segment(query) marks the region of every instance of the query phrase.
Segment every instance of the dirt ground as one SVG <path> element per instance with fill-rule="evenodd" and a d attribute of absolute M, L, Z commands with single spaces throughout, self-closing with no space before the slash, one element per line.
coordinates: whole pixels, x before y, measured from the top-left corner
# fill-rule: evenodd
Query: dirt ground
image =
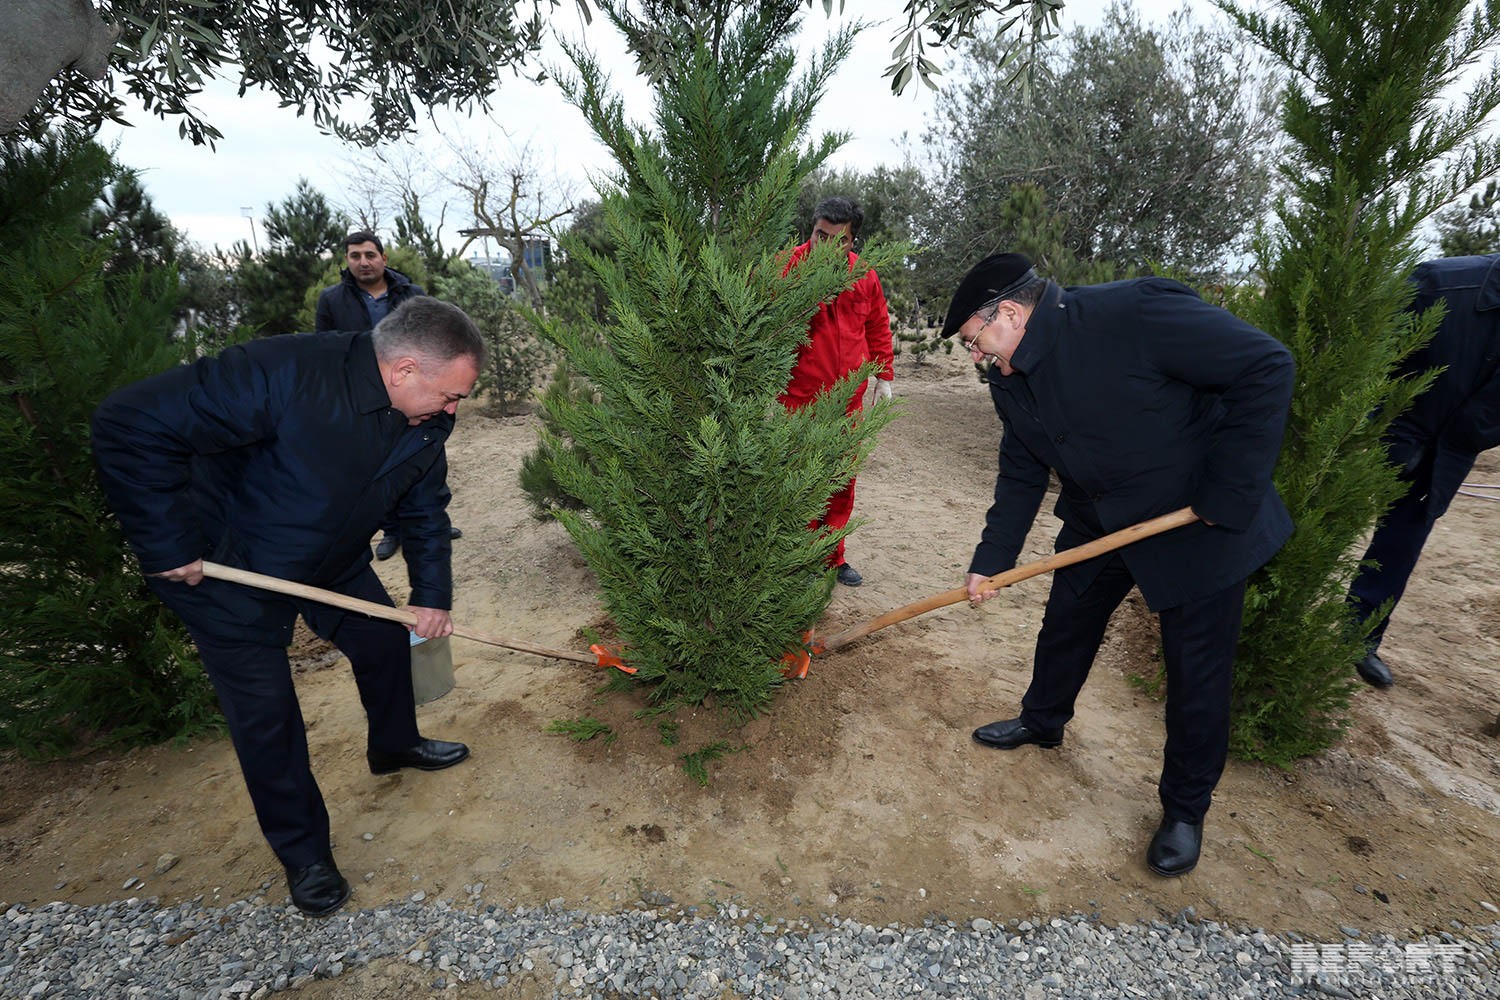
<path fill-rule="evenodd" d="M 947 608 L 814 660 L 808 679 L 788 685 L 771 713 L 738 730 L 705 711 L 679 713 L 679 744 L 667 747 L 632 695 L 601 696 L 598 670 L 453 639 L 458 687 L 418 712 L 425 734 L 470 743 L 473 759 L 448 772 L 373 778 L 365 768 L 363 717 L 346 664 L 305 643 L 298 680 L 317 775 L 331 810 L 337 860 L 356 886 L 354 904 L 370 908 L 421 892 L 473 906 L 548 902 L 605 910 L 668 898 L 682 905 L 735 902 L 771 916 L 847 915 L 870 923 L 1094 912 L 1111 923 L 1173 914 L 1191 905 L 1200 917 L 1329 939 L 1341 924 L 1397 934 L 1500 920 L 1500 843 L 1500 503 L 1460 496 L 1436 530 L 1383 647 L 1398 686 L 1355 695 L 1352 730 L 1341 746 L 1288 772 L 1232 761 L 1207 822 L 1204 862 L 1189 877 L 1165 881 L 1147 872 L 1142 853 L 1157 820 L 1162 707 L 1129 680 L 1152 669 L 1156 625 L 1134 594 L 1117 616 L 1061 750 L 1001 753 L 970 742 L 972 727 L 1013 715 L 1025 685 L 1048 580 L 1026 581 L 980 609 Z M 257 827 L 228 741 L 206 741 L 42 766 L 8 759 L 0 769 L 0 902 L 87 904 L 131 896 L 224 901 L 256 895 L 269 880 L 271 903 L 286 898 L 280 872 Z M 866 585 L 836 592 L 823 635 L 960 583 L 992 488 L 999 423 L 967 364 L 945 358 L 918 368 L 903 358 L 896 386 L 905 414 L 886 432 L 859 482 L 857 514 L 869 520 L 848 545 Z M 492 419 L 465 414 L 452 444 L 458 621 L 479 630 L 579 651 L 602 616 L 589 573 L 560 527 L 530 518 L 513 474 L 535 437 L 535 417 Z M 716 763 L 707 788 L 685 775 L 678 756 L 720 738 L 745 748 Z M 552 720 L 583 716 L 607 722 L 617 738 L 580 743 L 544 731 Z M 1022 558 L 1045 557 L 1056 527 L 1047 503 Z M 1471 481 L 1500 484 L 1500 451 L 1482 457 Z M 405 570 L 398 558 L 378 565 L 399 598 Z M 162 854 L 181 859 L 158 875 Z"/>

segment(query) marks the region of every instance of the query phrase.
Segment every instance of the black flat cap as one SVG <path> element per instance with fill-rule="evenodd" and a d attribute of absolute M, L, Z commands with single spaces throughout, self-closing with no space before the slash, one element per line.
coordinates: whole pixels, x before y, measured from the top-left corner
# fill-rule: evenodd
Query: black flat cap
<path fill-rule="evenodd" d="M 984 305 L 1015 291 L 1036 277 L 1031 260 L 1021 253 L 1001 253 L 989 256 L 975 264 L 962 278 L 952 298 L 940 336 L 944 338 L 950 337 L 976 312 Z"/>

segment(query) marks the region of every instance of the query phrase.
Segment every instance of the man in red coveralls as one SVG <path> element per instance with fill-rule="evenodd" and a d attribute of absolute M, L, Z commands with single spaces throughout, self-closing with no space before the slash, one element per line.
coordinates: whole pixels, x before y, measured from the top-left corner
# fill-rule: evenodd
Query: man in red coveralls
<path fill-rule="evenodd" d="M 885 295 L 875 270 L 869 269 L 848 289 L 831 301 L 823 303 L 810 323 L 809 338 L 801 348 L 787 388 L 779 398 L 787 410 L 800 408 L 868 361 L 879 362 L 875 398 L 886 401 L 892 396 L 893 346 Z M 846 197 L 823 198 L 814 209 L 811 239 L 793 250 L 788 270 L 805 257 L 815 242 L 836 241 L 848 251 L 849 268 L 855 271 L 857 255 L 850 249 L 864 217 L 858 205 Z M 813 530 L 837 530 L 848 524 L 854 505 L 855 479 L 831 497 L 824 516 L 810 525 Z M 841 539 L 828 564 L 837 568 L 838 583 L 853 587 L 862 584 L 862 575 L 845 561 L 844 543 Z M 862 384 L 847 407 L 850 414 L 862 409 L 866 384 Z"/>

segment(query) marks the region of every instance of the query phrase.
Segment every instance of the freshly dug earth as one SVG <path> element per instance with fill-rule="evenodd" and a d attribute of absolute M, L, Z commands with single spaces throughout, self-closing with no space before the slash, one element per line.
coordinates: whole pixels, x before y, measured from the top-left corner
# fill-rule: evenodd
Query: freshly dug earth
<path fill-rule="evenodd" d="M 1396 934 L 1497 920 L 1482 902 L 1500 905 L 1500 671 L 1500 503 L 1460 496 L 1436 530 L 1383 646 L 1398 686 L 1357 692 L 1343 745 L 1287 771 L 1232 761 L 1208 818 L 1204 860 L 1191 876 L 1164 881 L 1146 870 L 1142 853 L 1156 822 L 1163 707 L 1139 684 L 1155 672 L 1157 626 L 1135 594 L 1118 613 L 1061 750 L 998 752 L 972 743 L 972 728 L 1016 713 L 1049 580 L 1026 581 L 977 611 L 959 604 L 815 659 L 808 679 L 787 684 L 770 713 L 738 729 L 707 709 L 677 713 L 677 743 L 668 746 L 637 694 L 602 694 L 599 670 L 452 639 L 458 687 L 418 712 L 424 734 L 469 742 L 474 757 L 452 771 L 373 778 L 364 766 L 364 720 L 346 664 L 314 639 L 298 643 L 298 681 L 317 776 L 329 803 L 339 864 L 356 885 L 355 905 L 370 908 L 420 892 L 466 905 L 562 901 L 583 908 L 735 902 L 774 916 L 846 915 L 868 922 L 916 922 L 927 916 L 1012 918 L 1082 911 L 1116 923 L 1195 909 L 1199 917 L 1329 938 L 1341 924 Z M 226 901 L 253 895 L 265 881 L 279 900 L 282 874 L 259 833 L 228 740 L 38 765 L 11 758 L 0 771 L 0 901 L 93 903 L 129 895 Z M 966 363 L 907 364 L 904 360 L 895 385 L 905 414 L 886 432 L 860 480 L 856 514 L 868 520 L 848 544 L 865 586 L 839 589 L 820 630 L 826 634 L 960 583 L 991 493 L 1000 426 Z M 535 417 L 493 419 L 466 413 L 451 446 L 458 620 L 478 630 L 581 651 L 604 622 L 591 575 L 561 528 L 531 519 L 514 474 L 536 437 Z M 720 739 L 742 749 L 711 765 L 706 788 L 686 775 L 679 757 Z M 553 719 L 598 718 L 615 734 L 581 743 L 545 731 Z M 1022 558 L 1048 555 L 1056 526 L 1047 503 Z M 1486 455 L 1470 480 L 1500 484 L 1500 453 Z M 399 599 L 405 567 L 396 559 L 377 565 Z"/>

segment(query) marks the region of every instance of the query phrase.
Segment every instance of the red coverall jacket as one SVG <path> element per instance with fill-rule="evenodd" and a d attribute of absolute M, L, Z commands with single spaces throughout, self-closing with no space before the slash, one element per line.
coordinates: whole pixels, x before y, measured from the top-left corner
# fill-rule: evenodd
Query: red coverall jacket
<path fill-rule="evenodd" d="M 893 346 L 886 301 L 877 273 L 871 268 L 850 288 L 831 301 L 823 303 L 810 323 L 809 340 L 802 345 L 788 386 L 778 400 L 788 409 L 796 409 L 809 403 L 820 393 L 867 361 L 874 360 L 880 363 L 879 380 L 893 380 Z M 796 247 L 783 273 L 788 272 L 806 256 L 812 246 L 809 242 Z M 863 384 L 850 402 L 849 413 L 861 409 L 865 388 Z M 856 254 L 849 252 L 850 270 L 855 268 Z"/>

